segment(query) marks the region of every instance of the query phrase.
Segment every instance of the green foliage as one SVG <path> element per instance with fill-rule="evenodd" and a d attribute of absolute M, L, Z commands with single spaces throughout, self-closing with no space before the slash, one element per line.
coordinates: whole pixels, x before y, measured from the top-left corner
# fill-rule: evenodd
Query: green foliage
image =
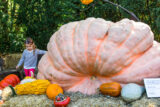
<path fill-rule="evenodd" d="M 15 24 L 17 14 L 16 11 L 16 7 L 17 9 L 15 2 L 12 0 L 0 0 L 0 26 L 1 24 L 0 29 L 0 53 L 11 52 L 18 52 L 23 50 L 23 43 L 25 32 L 24 27 L 21 25 L 19 26 Z"/>
<path fill-rule="evenodd" d="M 24 46 L 23 42 L 26 37 L 32 37 L 34 40 L 38 48 L 46 50 L 47 44 L 50 38 L 53 34 L 55 32 L 64 24 L 74 21 L 86 19 L 88 17 L 98 17 L 113 21 L 115 22 L 120 20 L 123 18 L 130 18 L 131 20 L 131 16 L 123 10 L 101 0 L 94 0 L 94 2 L 88 5 L 84 5 L 78 0 L 0 0 L 0 53 L 10 52 L 20 52 L 23 50 Z M 146 23 L 150 25 L 153 32 L 154 32 L 156 41 L 160 41 L 160 0 L 109 0 L 120 5 L 133 12 L 141 21 Z"/>

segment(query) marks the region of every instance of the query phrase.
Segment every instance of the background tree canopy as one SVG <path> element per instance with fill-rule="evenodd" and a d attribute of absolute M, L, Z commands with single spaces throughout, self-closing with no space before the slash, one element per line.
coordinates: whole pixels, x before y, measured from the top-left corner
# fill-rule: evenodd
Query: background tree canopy
<path fill-rule="evenodd" d="M 60 26 L 69 22 L 74 21 L 85 19 L 88 17 L 98 17 L 103 18 L 106 20 L 110 20 L 115 22 L 120 20 L 123 18 L 132 18 L 129 14 L 122 10 L 110 4 L 106 3 L 102 0 L 94 0 L 94 2 L 88 5 L 84 5 L 78 0 L 0 0 L 0 53 L 9 53 L 22 52 L 24 48 L 24 41 L 26 37 L 32 37 L 36 43 L 37 47 L 41 49 L 45 49 L 46 51 L 47 44 L 50 38 L 54 32 L 58 30 Z M 131 11 L 143 22 L 147 23 L 151 28 L 154 33 L 156 41 L 160 41 L 160 0 L 109 0 L 120 5 Z"/>

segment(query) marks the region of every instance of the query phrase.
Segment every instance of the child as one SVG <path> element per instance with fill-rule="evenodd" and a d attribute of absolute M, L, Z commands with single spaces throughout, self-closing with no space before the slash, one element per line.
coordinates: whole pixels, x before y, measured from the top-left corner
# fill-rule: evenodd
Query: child
<path fill-rule="evenodd" d="M 36 46 L 31 38 L 27 38 L 25 42 L 26 49 L 24 50 L 21 58 L 17 66 L 16 67 L 17 70 L 24 62 L 24 71 L 26 76 L 31 76 L 29 77 L 34 76 L 34 72 L 37 64 L 38 54 L 44 54 L 47 52 L 43 50 L 36 49 Z"/>

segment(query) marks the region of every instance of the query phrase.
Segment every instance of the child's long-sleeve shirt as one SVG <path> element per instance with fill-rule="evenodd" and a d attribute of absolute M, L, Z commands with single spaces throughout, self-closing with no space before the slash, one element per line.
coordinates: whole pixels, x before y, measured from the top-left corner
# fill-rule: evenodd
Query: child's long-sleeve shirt
<path fill-rule="evenodd" d="M 23 52 L 22 56 L 17 66 L 21 66 L 23 63 L 24 61 L 24 69 L 27 69 L 36 68 L 38 57 L 37 58 L 38 54 L 44 54 L 48 51 L 45 51 L 37 49 L 36 49 L 34 54 L 32 49 L 32 51 L 28 51 L 26 48 Z"/>

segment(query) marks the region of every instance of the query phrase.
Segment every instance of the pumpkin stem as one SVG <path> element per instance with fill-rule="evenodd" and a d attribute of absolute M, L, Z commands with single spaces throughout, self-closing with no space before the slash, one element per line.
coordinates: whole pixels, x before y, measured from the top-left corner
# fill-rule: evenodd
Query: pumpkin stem
<path fill-rule="evenodd" d="M 31 70 L 31 77 L 34 78 L 34 74 Z"/>
<path fill-rule="evenodd" d="M 17 95 L 14 88 L 10 85 L 9 86 L 12 91 L 12 96 L 13 96 Z"/>
<path fill-rule="evenodd" d="M 96 79 L 96 76 L 90 76 L 92 77 L 89 79 L 94 80 Z"/>

